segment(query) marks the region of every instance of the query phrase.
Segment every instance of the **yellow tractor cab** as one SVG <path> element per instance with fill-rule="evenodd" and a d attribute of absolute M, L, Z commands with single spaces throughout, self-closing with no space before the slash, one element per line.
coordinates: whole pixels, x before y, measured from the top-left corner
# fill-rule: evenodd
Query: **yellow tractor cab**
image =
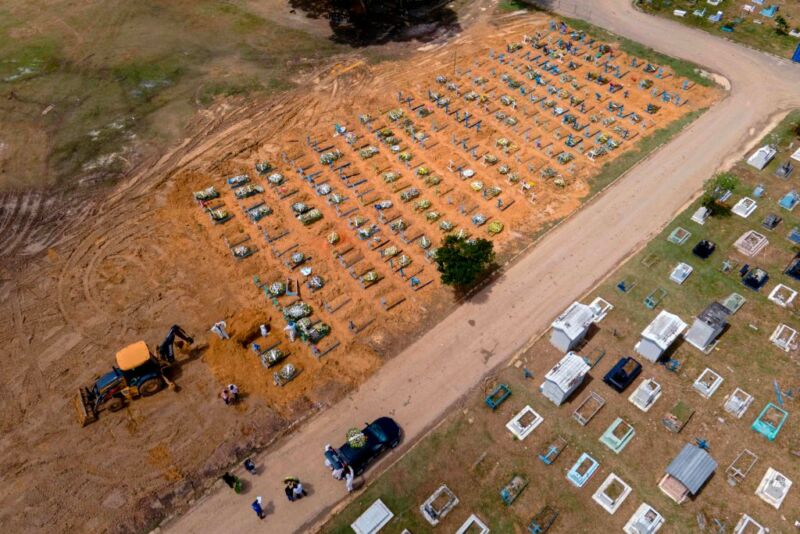
<path fill-rule="evenodd" d="M 131 399 L 153 395 L 168 385 L 171 389 L 175 386 L 164 374 L 164 370 L 171 366 L 175 360 L 174 350 L 175 338 L 180 338 L 179 345 L 193 343 L 193 339 L 179 325 L 172 325 L 163 341 L 158 346 L 155 354 L 150 351 L 144 341 L 138 341 L 124 348 L 116 353 L 116 366 L 112 366 L 112 370 L 96 379 L 92 386 L 80 388 L 75 403 L 79 422 L 83 426 L 96 420 L 99 412 L 104 405 L 110 411 L 114 412 L 122 409 Z"/>
<path fill-rule="evenodd" d="M 150 396 L 163 389 L 167 382 L 163 374 L 164 365 L 151 353 L 144 341 L 139 341 L 124 348 L 116 353 L 116 364 L 111 371 L 99 377 L 91 387 L 81 388 L 76 401 L 79 422 L 84 426 L 97 419 L 98 413 L 104 405 L 110 411 L 115 412 L 124 408 L 129 400 L 142 396 Z"/>

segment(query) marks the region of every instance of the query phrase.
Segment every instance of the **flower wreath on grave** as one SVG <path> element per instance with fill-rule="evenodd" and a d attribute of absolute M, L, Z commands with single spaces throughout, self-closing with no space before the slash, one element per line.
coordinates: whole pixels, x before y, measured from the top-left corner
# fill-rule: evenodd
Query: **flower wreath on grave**
<path fill-rule="evenodd" d="M 219 193 L 216 190 L 214 186 L 212 186 L 200 191 L 194 192 L 194 199 L 203 201 L 210 200 L 219 197 Z"/>
<path fill-rule="evenodd" d="M 412 188 L 407 190 L 400 194 L 400 197 L 403 202 L 407 202 L 419 196 L 420 192 L 416 188 Z"/>
<path fill-rule="evenodd" d="M 489 234 L 494 235 L 498 234 L 503 231 L 504 226 L 502 222 L 498 221 L 493 221 L 488 224 L 487 230 Z"/>
<path fill-rule="evenodd" d="M 284 309 L 284 315 L 287 319 L 291 319 L 298 320 L 304 317 L 311 315 L 312 311 L 311 307 L 307 304 L 301 301 L 300 301 Z"/>
<path fill-rule="evenodd" d="M 284 294 L 286 290 L 285 284 L 279 281 L 272 283 L 269 287 L 268 292 L 269 290 L 270 295 L 276 296 L 280 296 Z"/>
<path fill-rule="evenodd" d="M 385 172 L 382 176 L 385 183 L 391 183 L 399 179 L 400 175 L 398 173 L 390 171 L 389 172 Z"/>
<path fill-rule="evenodd" d="M 379 151 L 377 147 L 372 146 L 368 146 L 360 150 L 359 154 L 362 159 L 368 159 L 376 155 Z"/>
<path fill-rule="evenodd" d="M 320 157 L 320 162 L 325 165 L 328 165 L 333 163 L 342 157 L 342 153 L 337 149 L 331 151 L 323 153 Z"/>
<path fill-rule="evenodd" d="M 432 205 L 431 204 L 430 200 L 426 199 L 422 199 L 418 201 L 417 201 L 414 206 L 415 210 L 419 211 L 424 210 L 430 207 Z"/>
<path fill-rule="evenodd" d="M 346 436 L 347 441 L 349 445 L 353 448 L 360 448 L 365 446 L 367 441 L 367 437 L 360 429 L 356 428 L 352 428 L 347 431 Z"/>

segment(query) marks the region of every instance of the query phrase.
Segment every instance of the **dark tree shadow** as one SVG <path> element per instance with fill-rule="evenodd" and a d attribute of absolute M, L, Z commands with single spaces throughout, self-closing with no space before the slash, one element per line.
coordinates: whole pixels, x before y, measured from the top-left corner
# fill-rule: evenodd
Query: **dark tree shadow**
<path fill-rule="evenodd" d="M 414 40 L 429 42 L 441 36 L 461 32 L 457 13 L 448 7 L 449 1 L 403 0 L 289 0 L 290 7 L 303 12 L 311 19 L 328 19 L 333 34 L 332 41 L 356 47 Z"/>

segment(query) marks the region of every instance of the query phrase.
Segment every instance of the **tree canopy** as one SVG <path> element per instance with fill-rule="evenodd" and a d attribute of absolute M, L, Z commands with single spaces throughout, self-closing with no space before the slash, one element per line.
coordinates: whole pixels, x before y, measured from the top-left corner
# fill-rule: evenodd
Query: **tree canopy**
<path fill-rule="evenodd" d="M 729 172 L 723 172 L 716 175 L 704 183 L 704 194 L 701 202 L 709 211 L 711 216 L 728 216 L 730 213 L 730 206 L 719 201 L 721 195 L 727 191 L 735 192 L 739 184 L 739 179 L 733 174 Z"/>
<path fill-rule="evenodd" d="M 450 235 L 445 237 L 444 244 L 436 251 L 436 259 L 437 267 L 442 276 L 442 283 L 457 287 L 467 287 L 477 281 L 494 259 L 493 243 L 485 239 L 467 239 Z"/>

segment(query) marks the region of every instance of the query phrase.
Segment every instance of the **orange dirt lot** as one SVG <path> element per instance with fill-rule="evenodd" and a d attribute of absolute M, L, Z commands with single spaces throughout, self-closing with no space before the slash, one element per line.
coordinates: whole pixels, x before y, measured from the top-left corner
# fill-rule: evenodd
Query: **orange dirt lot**
<path fill-rule="evenodd" d="M 357 79 L 345 88 L 293 102 L 302 111 L 302 119 L 268 125 L 274 133 L 249 143 L 243 152 L 184 173 L 169 202 L 174 217 L 182 218 L 192 195 L 214 187 L 213 199 L 204 197 L 188 216 L 197 230 L 196 242 L 211 243 L 217 255 L 253 281 L 249 293 L 273 328 L 266 340 L 257 334 L 254 322 L 250 339 L 264 351 L 274 348 L 288 356 L 266 372 L 255 353 L 240 359 L 214 358 L 214 371 L 281 405 L 298 390 L 312 396 L 318 380 L 330 378 L 318 369 L 325 362 L 337 373 L 356 380 L 377 366 L 377 354 L 396 352 L 415 332 L 429 327 L 452 297 L 439 281 L 432 255 L 446 233 L 493 239 L 503 258 L 525 245 L 537 231 L 577 209 L 590 192 L 591 178 L 604 163 L 620 155 L 642 137 L 689 111 L 708 105 L 715 91 L 680 80 L 658 66 L 651 75 L 644 72 L 645 62 L 617 53 L 614 58 L 600 50 L 600 43 L 585 44 L 574 58 L 555 59 L 559 32 L 550 32 L 545 21 L 501 28 L 479 44 L 468 39 L 414 59 L 413 68 L 381 66 L 366 74 L 360 64 L 340 69 Z M 331 332 L 317 343 L 290 343 L 284 334 L 283 310 L 299 302 L 307 304 L 308 324 L 329 327 Z M 646 106 L 659 100 L 639 84 L 644 80 L 681 98 L 682 105 L 658 102 L 661 109 L 650 115 Z M 301 372 L 285 390 L 273 386 L 273 373 L 288 362 Z M 587 80 L 587 75 L 601 75 L 623 86 L 613 94 L 604 86 Z M 567 73 L 560 75 L 546 74 L 544 61 Z M 322 279 L 322 289 L 310 287 L 313 276 Z M 520 47 L 511 53 L 500 51 L 515 43 Z M 302 222 L 313 210 L 318 220 Z M 641 120 L 618 117 L 634 112 Z M 611 112 L 610 105 L 623 105 L 623 110 Z M 565 164 L 558 160 L 563 153 L 571 156 Z M 552 58 L 541 57 L 547 46 Z M 497 221 L 499 233 L 488 230 Z M 564 122 L 571 115 L 576 126 Z"/>
<path fill-rule="evenodd" d="M 623 53 L 614 59 L 628 73 L 620 81 L 630 93 L 624 112 L 637 111 L 646 127 L 618 117 L 612 125 L 608 101 L 623 102 L 623 95 L 586 80 L 586 73 L 604 70 L 581 59 L 572 74 L 579 88 L 548 73 L 541 76 L 559 87 L 553 96 L 541 85 L 533 93 L 552 107 L 508 87 L 505 74 L 529 88 L 524 53 L 539 54 L 529 42 L 502 64 L 488 55 L 548 29 L 542 17 L 502 26 L 479 24 L 446 45 L 419 52 L 410 61 L 369 65 L 360 60 L 346 61 L 310 80 L 303 89 L 258 106 L 225 107 L 198 119 L 196 135 L 152 165 L 151 173 L 119 185 L 107 199 L 30 196 L 0 213 L 0 226 L 13 237 L 3 243 L 12 250 L 24 239 L 27 253 L 41 253 L 42 259 L 0 270 L 1 326 L 0 390 L 8 404 L 0 414 L 2 487 L 0 521 L 10 531 L 126 531 L 146 528 L 205 489 L 226 466 L 270 442 L 296 422 L 342 397 L 421 331 L 430 328 L 455 304 L 425 252 L 436 248 L 447 230 L 492 239 L 503 258 L 524 247 L 537 232 L 577 209 L 590 192 L 591 178 L 598 169 L 654 130 L 716 99 L 715 90 L 696 86 L 684 92 L 672 76 L 654 83 L 689 98 L 686 105 L 662 104 L 655 116 L 645 113 L 649 92 L 637 87 L 644 74 Z M 99 420 L 83 430 L 73 421 L 73 393 L 110 368 L 115 350 L 142 338 L 154 346 L 176 322 L 198 339 L 194 348 L 178 352 L 179 364 L 172 375 L 180 389 L 135 401 L 119 414 L 101 413 Z M 282 309 L 298 297 L 311 307 L 310 321 L 330 324 L 331 332 L 315 345 L 326 355 L 316 358 L 309 343 L 286 341 Z M 571 105 L 563 90 L 585 103 L 585 113 L 571 111 L 593 134 L 571 149 L 564 145 L 568 134 L 579 135 L 552 110 Z M 233 218 L 215 225 L 192 194 L 213 185 L 222 196 L 208 206 L 223 205 Z M 283 263 L 295 250 L 308 256 L 304 264 L 325 281 L 324 288 L 312 292 L 299 270 Z M 265 191 L 238 202 L 225 179 L 244 173 Z M 255 341 L 265 350 L 276 343 L 289 357 L 267 371 L 248 345 Z M 300 285 L 299 297 L 277 296 L 277 308 L 254 281 L 259 285 L 292 280 Z M 427 95 L 430 89 L 449 99 L 448 110 L 471 113 L 470 124 L 480 119 L 481 130 L 468 129 Z M 386 126 L 412 158 L 407 167 L 373 131 Z M 230 382 L 239 384 L 245 402 L 231 409 L 217 399 L 221 386 Z M 602 130 L 620 146 L 593 161 L 586 154 Z M 323 218 L 305 227 L 292 213 L 292 204 L 302 202 L 321 211 Z M 288 362 L 300 370 L 296 379 L 281 388 L 273 385 L 273 373 Z M 233 340 L 221 343 L 207 329 L 219 319 L 226 319 Z M 321 164 L 318 149 L 331 145 L 343 154 L 332 168 Z M 273 210 L 255 225 L 244 210 L 262 201 Z M 230 246 L 245 238 L 255 254 L 236 260 Z M 404 130 L 405 117 L 427 138 L 424 148 Z M 362 241 L 356 233 L 357 215 L 364 218 L 358 229 L 376 226 L 378 233 Z M 25 212 L 36 213 L 31 225 L 16 226 L 13 218 Z M 468 180 L 448 169 L 450 163 L 476 171 Z M 332 136 L 335 122 L 357 136 L 351 147 L 348 135 Z M 283 185 L 271 187 L 265 178 L 276 171 L 285 177 Z M 260 176 L 253 165 L 268 160 L 276 169 Z M 372 270 L 379 280 L 364 290 L 360 278 Z M 486 231 L 493 220 L 503 223 L 503 230 L 493 237 Z M 367 144 L 379 149 L 369 160 L 358 155 Z M 381 216 L 373 204 L 384 199 L 393 203 Z M 302 166 L 306 176 L 321 170 L 312 186 L 295 169 Z M 387 111 L 401 108 L 404 118 L 390 121 Z M 420 195 L 404 203 L 401 194 L 417 188 Z M 398 171 L 400 179 L 387 183 L 381 173 Z M 556 158 L 566 150 L 574 158 L 562 166 Z M 517 119 L 516 126 L 497 118 L 498 111 Z M 398 102 L 397 91 L 414 98 L 410 105 Z M 266 340 L 257 331 L 261 323 L 272 327 Z M 263 234 L 289 233 L 269 244 Z M 471 220 L 480 213 L 487 221 L 478 227 Z M 341 239 L 333 246 L 326 239 L 334 231 Z M 476 101 L 463 99 L 470 90 L 479 94 Z M 614 126 L 630 130 L 627 142 Z M 374 118 L 363 125 L 358 116 L 367 113 Z M 316 193 L 325 180 L 332 192 Z M 420 280 L 418 291 L 411 287 L 411 275 Z M 332 200 L 334 192 L 345 198 L 338 206 Z M 433 112 L 420 118 L 419 104 Z M 452 144 L 466 138 L 467 151 Z M 498 157 L 493 165 L 485 160 L 486 153 Z M 400 219 L 406 228 L 390 228 Z"/>

